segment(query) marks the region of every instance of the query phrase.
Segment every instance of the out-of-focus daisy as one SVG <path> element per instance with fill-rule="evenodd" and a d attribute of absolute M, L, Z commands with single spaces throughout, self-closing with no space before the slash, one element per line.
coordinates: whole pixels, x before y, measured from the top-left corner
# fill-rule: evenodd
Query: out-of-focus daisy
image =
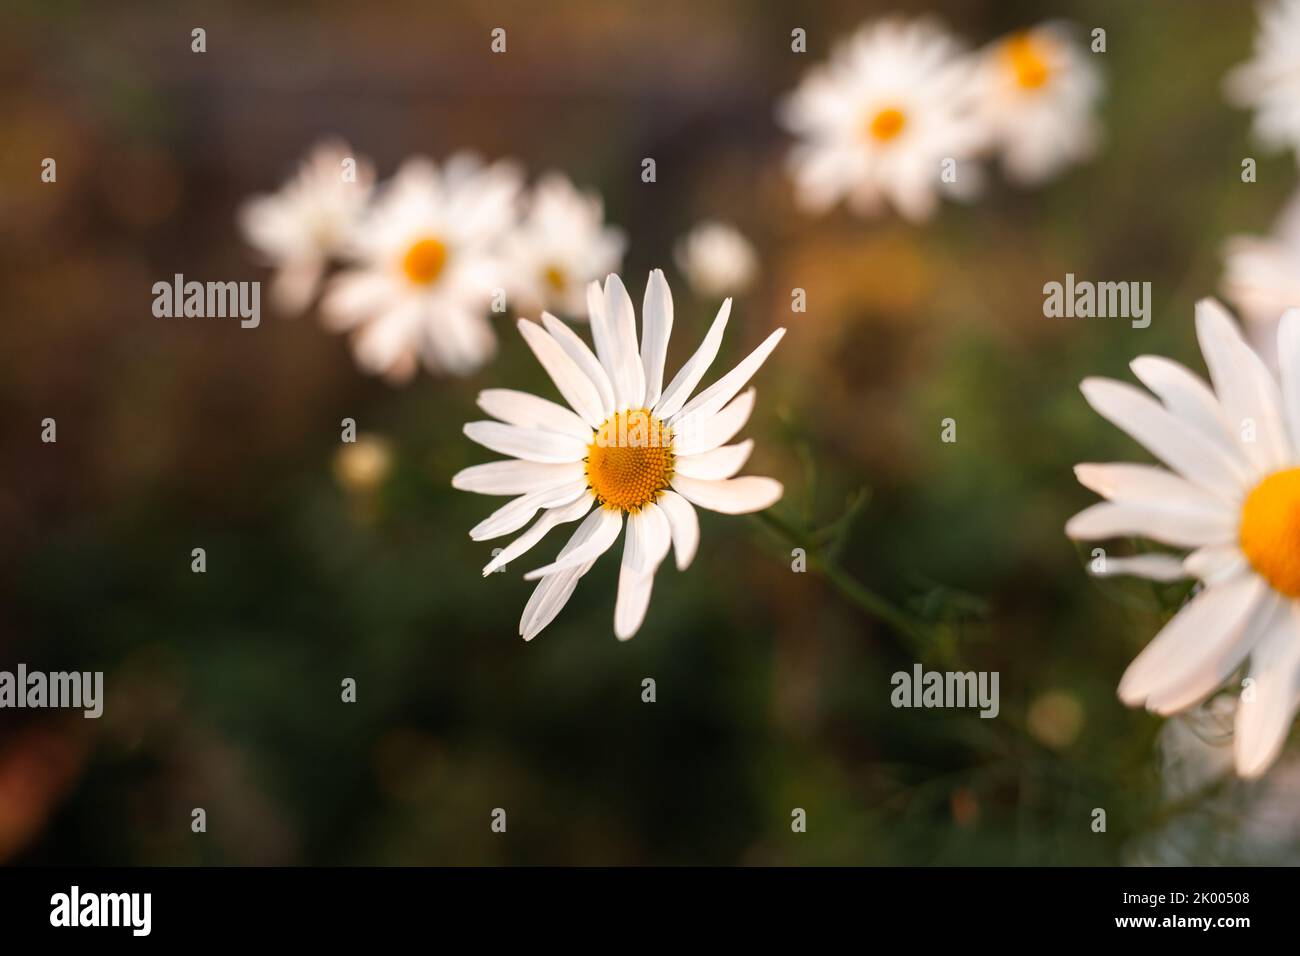
<path fill-rule="evenodd" d="M 1233 236 L 1224 244 L 1224 272 L 1221 283 L 1224 295 L 1237 309 L 1242 317 L 1248 337 L 1256 349 L 1275 370 L 1277 366 L 1277 324 L 1286 309 L 1300 306 L 1300 193 L 1289 202 L 1270 236 Z"/>
<path fill-rule="evenodd" d="M 558 173 L 550 173 L 541 178 L 531 193 L 527 214 L 521 224 L 506 240 L 505 254 L 509 264 L 513 290 L 520 306 L 556 310 L 567 316 L 579 316 L 585 309 L 587 283 L 619 270 L 627 241 L 621 229 L 604 225 L 603 201 L 596 193 L 579 191 L 568 178 Z"/>
<path fill-rule="evenodd" d="M 1092 407 L 1150 450 L 1170 470 L 1141 464 L 1082 464 L 1075 469 L 1081 483 L 1108 499 L 1071 518 L 1065 530 L 1074 539 L 1093 540 L 1134 535 L 1190 552 L 1184 557 L 1150 554 L 1131 559 L 1107 559 L 1114 570 L 1159 580 L 1193 576 L 1204 584 L 1128 668 L 1118 688 L 1123 702 L 1167 715 L 1189 708 L 1209 697 L 1249 658 L 1249 684 L 1243 691 L 1235 722 L 1235 766 L 1243 777 L 1258 777 L 1273 763 L 1284 744 L 1300 695 L 1300 438 L 1300 311 L 1287 312 L 1279 326 L 1280 381 L 1276 380 L 1219 303 L 1204 299 L 1195 310 L 1197 335 L 1213 388 L 1180 364 L 1148 355 L 1134 360 L 1132 370 L 1157 398 L 1123 382 L 1087 378 L 1081 388 Z"/>
<path fill-rule="evenodd" d="M 1007 177 L 1024 185 L 1036 185 L 1054 176 L 1063 168 L 1091 156 L 1100 136 L 1094 109 L 1102 87 L 1098 70 L 1064 25 L 1050 23 L 1010 35 L 992 44 L 979 53 L 977 74 L 970 90 L 974 109 L 989 132 L 991 146 L 999 152 Z"/>
<path fill-rule="evenodd" d="M 587 298 L 595 353 L 568 326 L 544 312 L 541 324 L 520 319 L 519 330 L 569 407 L 522 392 L 494 388 L 480 393 L 479 406 L 498 420 L 469 423 L 463 430 L 473 441 L 511 458 L 465 469 L 452 478 L 454 488 L 513 498 L 469 532 L 474 540 L 488 540 L 519 531 L 540 512 L 532 526 L 502 550 L 484 569 L 485 576 L 525 553 L 558 524 L 582 521 L 554 561 L 525 575 L 540 580 L 520 619 L 520 634 L 529 641 L 557 615 L 594 561 L 614 544 L 627 521 L 614 618 L 615 636 L 626 640 L 636 633 L 648 607 L 655 571 L 672 546 L 679 570 L 687 568 L 695 553 L 700 529 L 693 505 L 733 515 L 765 509 L 781 498 L 782 484 L 768 477 L 733 477 L 750 455 L 752 440 L 726 445 L 745 424 L 754 405 L 755 389 L 739 393 L 786 331 L 778 328 L 742 362 L 697 395 L 692 395 L 717 354 L 732 304 L 726 299 L 699 349 L 666 386 L 662 386 L 667 346 L 673 323 L 672 295 L 661 271 L 653 271 L 646 288 L 639 346 L 633 302 L 617 274 L 589 285 Z"/>
<path fill-rule="evenodd" d="M 1256 35 L 1253 58 L 1229 72 L 1225 79 L 1224 88 L 1227 98 L 1237 106 L 1256 110 L 1253 129 L 1257 138 L 1271 148 L 1292 148 L 1300 152 L 1300 72 L 1296 65 L 1300 60 L 1300 0 L 1278 0 L 1259 8 L 1260 25 Z"/>
<path fill-rule="evenodd" d="M 291 314 L 299 313 L 309 305 L 331 260 L 340 255 L 365 211 L 373 189 L 374 175 L 372 166 L 365 159 L 356 159 L 347 145 L 334 139 L 315 146 L 292 178 L 277 193 L 253 197 L 240 208 L 237 219 L 246 238 L 276 270 L 270 291 L 277 308 Z M 355 159 L 355 168 L 346 164 L 348 159 Z"/>
<path fill-rule="evenodd" d="M 382 190 L 368 216 L 357 228 L 350 251 L 357 263 L 332 279 L 321 304 L 324 321 L 335 330 L 352 330 L 355 357 L 363 369 L 399 382 L 411 378 L 422 360 L 431 372 L 466 376 L 495 354 L 495 335 L 486 315 L 495 290 L 501 287 L 505 271 L 499 255 L 500 241 L 517 220 L 521 173 L 514 164 L 503 160 L 488 166 L 463 153 L 448 160 L 441 168 L 426 159 L 408 160 Z"/>
<path fill-rule="evenodd" d="M 977 183 L 977 168 L 964 161 L 976 152 L 985 136 L 964 95 L 972 76 L 972 64 L 955 39 L 935 21 L 888 19 L 865 25 L 833 51 L 830 60 L 811 69 L 796 90 L 781 103 L 778 117 L 800 139 L 789 156 L 800 204 L 812 212 L 823 212 L 844 198 L 857 213 L 877 214 L 887 203 L 911 220 L 924 220 L 934 212 L 941 189 L 965 193 Z M 946 184 L 942 177 L 944 160 L 956 160 L 956 183 Z"/>
<path fill-rule="evenodd" d="M 734 226 L 716 221 L 706 221 L 696 225 L 676 246 L 675 257 L 678 266 L 698 295 L 709 297 L 741 294 L 752 284 L 758 269 L 758 255 L 750 241 Z"/>

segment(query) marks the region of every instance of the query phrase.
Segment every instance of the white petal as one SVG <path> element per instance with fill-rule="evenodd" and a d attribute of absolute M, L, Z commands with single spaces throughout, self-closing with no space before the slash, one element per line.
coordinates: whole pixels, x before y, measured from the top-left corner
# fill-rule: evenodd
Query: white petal
<path fill-rule="evenodd" d="M 693 399 L 674 417 L 672 423 L 675 427 L 679 424 L 685 428 L 697 418 L 704 418 L 715 415 L 739 392 L 768 357 L 785 333 L 785 328 L 778 328 L 761 344 L 731 371 Z"/>
<path fill-rule="evenodd" d="M 1300 309 L 1290 309 L 1282 316 L 1278 331 L 1278 355 L 1280 367 L 1281 387 L 1285 418 L 1289 427 L 1289 435 L 1293 448 L 1300 449 Z"/>
<path fill-rule="evenodd" d="M 585 478 L 554 488 L 533 492 L 511 500 L 470 530 L 470 537 L 476 541 L 486 540 L 515 532 L 527 524 L 539 509 L 564 506 L 584 497 L 587 491 Z"/>
<path fill-rule="evenodd" d="M 485 412 L 506 423 L 527 428 L 535 428 L 565 434 L 587 443 L 592 440 L 593 430 L 582 419 L 569 409 L 548 400 L 523 392 L 507 389 L 486 389 L 478 395 L 478 404 Z"/>
<path fill-rule="evenodd" d="M 674 431 L 674 452 L 680 455 L 692 455 L 709 451 L 722 445 L 734 437 L 745 426 L 755 405 L 756 389 L 750 388 L 737 397 L 718 413 L 709 417 L 695 416 L 682 422 Z"/>
<path fill-rule="evenodd" d="M 571 436 L 538 429 L 485 421 L 467 423 L 463 428 L 464 434 L 477 443 L 494 451 L 529 461 L 544 463 L 580 462 L 587 455 L 587 444 Z"/>
<path fill-rule="evenodd" d="M 1276 759 L 1287 737 L 1297 707 L 1297 696 L 1300 691 L 1300 621 L 1295 603 L 1285 601 L 1283 609 L 1257 644 L 1252 655 L 1250 673 L 1253 683 L 1249 693 L 1243 693 L 1237 712 L 1234 747 L 1238 773 L 1247 778 L 1260 777 Z"/>
<path fill-rule="evenodd" d="M 644 619 L 648 606 L 653 586 L 654 575 L 631 571 L 626 564 L 621 566 L 617 589 L 614 624 L 615 635 L 621 641 L 627 640 L 634 636 Z"/>
<path fill-rule="evenodd" d="M 628 528 L 617 591 L 614 625 L 616 637 L 620 640 L 630 639 L 640 627 L 648 607 L 655 571 L 667 553 L 670 543 L 670 531 L 667 518 L 661 510 L 652 504 L 646 506 L 641 512 L 629 515 Z"/>
<path fill-rule="evenodd" d="M 1219 583 L 1235 576 L 1247 568 L 1247 559 L 1235 543 L 1209 545 L 1203 546 L 1188 554 L 1184 561 L 1184 567 L 1190 575 L 1198 578 L 1208 585 Z"/>
<path fill-rule="evenodd" d="M 524 640 L 530 640 L 555 618 L 572 594 L 578 581 L 590 567 L 590 562 L 543 579 L 534 590 L 521 616 L 519 631 Z M 565 558 L 590 538 L 601 525 L 602 515 L 600 508 L 592 511 L 577 529 L 559 553 L 558 557 Z"/>
<path fill-rule="evenodd" d="M 729 297 L 723 303 L 701 345 L 664 390 L 654 410 L 656 416 L 663 420 L 677 413 L 687 401 L 716 356 L 721 344 L 730 313 L 732 301 Z"/>
<path fill-rule="evenodd" d="M 1162 582 L 1171 582 L 1189 577 L 1191 573 L 1186 570 L 1183 561 L 1174 556 L 1161 554 L 1143 554 L 1126 557 L 1105 557 L 1104 570 L 1094 570 L 1092 560 L 1088 564 L 1089 572 L 1097 577 L 1134 576 Z"/>
<path fill-rule="evenodd" d="M 555 526 L 582 518 L 590 511 L 593 501 L 587 496 L 582 496 L 571 504 L 546 510 L 531 527 L 499 552 L 484 568 L 482 573 L 485 577 L 525 553 L 534 546 Z"/>
<path fill-rule="evenodd" d="M 616 368 L 614 348 L 610 327 L 605 293 L 600 282 L 594 281 L 587 285 L 587 298 L 589 319 L 595 351 L 599 361 L 605 371 L 612 388 L 616 375 Z"/>
<path fill-rule="evenodd" d="M 1142 356 L 1132 361 L 1130 366 L 1139 380 L 1158 396 L 1171 413 L 1180 418 L 1218 446 L 1229 452 L 1234 450 L 1232 430 L 1214 393 L 1200 378 L 1181 364 L 1160 356 Z"/>
<path fill-rule="evenodd" d="M 1236 524 L 1232 515 L 1189 508 L 1165 507 L 1149 503 L 1099 502 L 1074 515 L 1066 524 L 1066 534 L 1073 539 L 1089 541 L 1128 536 L 1141 536 L 1172 546 L 1189 547 L 1230 542 L 1235 538 Z"/>
<path fill-rule="evenodd" d="M 1230 504 L 1167 470 L 1149 465 L 1125 463 L 1097 464 L 1086 463 L 1075 466 L 1075 474 L 1081 484 L 1110 500 L 1134 503 L 1150 503 L 1160 506 L 1189 508 L 1223 514 L 1229 518 L 1234 512 Z"/>
<path fill-rule="evenodd" d="M 694 504 L 709 510 L 729 514 L 741 514 L 763 510 L 777 502 L 783 494 L 782 484 L 771 478 L 751 476 L 715 481 L 705 481 L 682 476 L 674 476 L 670 483 L 673 489 Z"/>
<path fill-rule="evenodd" d="M 692 561 L 697 549 L 700 535 L 698 517 L 693 507 L 687 500 L 671 490 L 666 490 L 658 497 L 657 504 L 668 520 L 678 570 L 685 570 Z"/>
<path fill-rule="evenodd" d="M 1231 501 L 1239 500 L 1244 487 L 1249 484 L 1250 478 L 1238 464 L 1208 442 L 1195 430 L 1136 387 L 1108 379 L 1088 378 L 1079 386 L 1086 399 L 1095 410 L 1148 449 L 1151 453 L 1192 482 Z"/>
<path fill-rule="evenodd" d="M 597 388 L 552 336 L 537 324 L 521 319 L 518 324 L 521 334 L 557 387 L 561 394 L 578 415 L 594 428 L 600 425 L 606 418 Z"/>
<path fill-rule="evenodd" d="M 543 325 L 561 347 L 587 376 L 595 387 L 599 395 L 603 414 L 607 417 L 614 412 L 614 393 L 612 384 L 600 361 L 582 339 L 566 324 L 548 312 L 543 312 L 542 317 Z"/>
<path fill-rule="evenodd" d="M 583 477 L 585 471 L 580 463 L 547 464 L 512 459 L 492 462 L 467 467 L 452 477 L 452 486 L 460 490 L 489 495 L 517 495 L 556 486 Z"/>
<path fill-rule="evenodd" d="M 605 306 L 613 366 L 611 373 L 618 408 L 640 408 L 644 406 L 645 378 L 637 343 L 635 313 L 631 298 L 620 278 L 612 272 L 605 281 Z"/>
<path fill-rule="evenodd" d="M 1204 590 L 1179 610 L 1127 669 L 1120 683 L 1118 692 L 1121 699 L 1130 706 L 1143 706 L 1151 695 L 1160 691 L 1171 664 L 1188 655 L 1197 655 L 1199 660 L 1213 656 L 1224 643 L 1238 634 L 1267 588 L 1261 579 L 1252 574 Z"/>
<path fill-rule="evenodd" d="M 733 445 L 725 446 L 695 455 L 676 457 L 674 464 L 674 470 L 676 474 L 698 479 L 711 480 L 727 479 L 733 476 L 742 468 L 749 457 L 754 444 L 752 439 Z"/>
<path fill-rule="evenodd" d="M 614 510 L 601 508 L 594 513 L 598 515 L 594 528 L 589 537 L 569 554 L 558 558 L 555 562 L 533 570 L 524 575 L 526 580 L 533 580 L 575 567 L 588 562 L 593 562 L 609 548 L 617 538 L 622 526 L 622 512 Z"/>
<path fill-rule="evenodd" d="M 1197 303 L 1196 312 L 1197 335 L 1218 396 L 1230 427 L 1238 433 L 1238 446 L 1261 472 L 1273 471 L 1286 464 L 1290 457 L 1289 443 L 1281 418 L 1281 399 L 1277 385 L 1264 362 L 1245 341 L 1228 313 L 1216 302 L 1206 299 Z M 1255 441 L 1240 440 L 1240 430 L 1246 422 L 1254 423 Z"/>
<path fill-rule="evenodd" d="M 674 317 L 672 295 L 662 270 L 654 269 L 650 275 L 643 300 L 641 358 L 645 376 L 645 387 L 644 406 L 652 408 L 657 403 L 662 392 L 664 365 Z"/>

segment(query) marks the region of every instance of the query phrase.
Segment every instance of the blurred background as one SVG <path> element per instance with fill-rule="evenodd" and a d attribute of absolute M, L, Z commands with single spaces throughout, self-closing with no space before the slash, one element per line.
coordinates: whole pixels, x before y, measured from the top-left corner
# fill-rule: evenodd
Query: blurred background
<path fill-rule="evenodd" d="M 1164 2 L 695 3 L 103 4 L 18 0 L 0 14 L 0 475 L 0 668 L 104 670 L 104 717 L 31 710 L 0 712 L 0 860 L 15 864 L 1092 864 L 1146 862 L 1280 862 L 1300 858 L 1296 768 L 1284 759 L 1259 785 L 1216 782 L 1226 744 L 1217 703 L 1167 725 L 1116 700 L 1118 677 L 1186 590 L 1089 578 L 1062 524 L 1093 498 L 1071 475 L 1076 461 L 1144 459 L 1136 447 L 1087 408 L 1075 386 L 1087 374 L 1124 377 L 1135 354 L 1166 353 L 1198 368 L 1191 304 L 1217 288 L 1223 238 L 1267 229 L 1297 179 L 1289 156 L 1265 154 L 1248 139 L 1249 115 L 1222 102 L 1221 75 L 1248 56 L 1255 23 L 1247 4 Z M 491 548 L 466 534 L 500 502 L 451 490 L 453 472 L 491 457 L 460 434 L 483 386 L 553 391 L 504 319 L 499 358 L 474 378 L 390 386 L 358 372 L 343 338 L 263 306 L 262 324 L 153 318 L 151 284 L 172 278 L 267 280 L 234 223 L 242 199 L 278 187 L 312 143 L 339 133 L 386 176 L 409 154 L 517 156 L 534 176 L 553 167 L 605 196 L 607 218 L 631 238 L 623 275 L 638 302 L 650 268 L 665 267 L 678 305 L 670 369 L 693 351 L 719 303 L 693 297 L 671 262 L 675 240 L 704 217 L 733 221 L 760 249 L 761 279 L 737 304 L 718 369 L 730 366 L 779 324 L 791 331 L 759 375 L 752 472 L 780 477 L 788 491 L 775 513 L 832 571 L 791 573 L 791 541 L 759 519 L 704 515 L 701 551 L 687 574 L 664 565 L 645 626 L 627 645 L 611 635 L 617 560 L 600 561 L 555 623 L 529 645 L 517 637 L 525 565 L 482 579 Z M 992 179 L 982 200 L 946 206 L 929 225 L 796 210 L 773 103 L 861 21 L 892 12 L 937 12 L 974 46 L 1050 17 L 1107 29 L 1105 146 L 1095 160 L 1032 192 Z M 925 667 L 1000 671 L 1001 716 L 891 708 L 891 673 Z M 1044 319 L 1041 285 L 1065 276 L 1153 282 L 1154 322 Z M 851 600 L 856 580 L 922 619 L 923 637 L 902 637 Z M 357 421 L 362 450 L 339 444 L 343 417 Z M 1259 159 L 1259 182 L 1240 182 L 1241 157 Z M 508 54 L 488 52 L 495 26 L 508 29 Z M 808 313 L 789 313 L 794 286 L 807 289 Z M 57 184 L 39 181 L 43 157 L 58 159 Z M 658 183 L 641 183 L 641 158 L 657 159 Z M 808 54 L 790 52 L 793 27 L 807 29 Z M 57 419 L 58 444 L 39 442 L 45 417 Z M 506 836 L 488 828 L 495 807 L 509 812 Z M 190 52 L 190 29 L 207 30 L 207 53 Z M 190 573 L 192 548 L 206 548 L 207 573 Z M 192 808 L 207 810 L 207 834 L 191 833 Z M 957 443 L 939 441 L 945 417 L 957 419 Z M 807 833 L 791 833 L 793 808 L 807 810 Z M 357 703 L 339 701 L 346 677 L 358 681 Z M 643 678 L 657 680 L 657 703 L 641 702 Z"/>

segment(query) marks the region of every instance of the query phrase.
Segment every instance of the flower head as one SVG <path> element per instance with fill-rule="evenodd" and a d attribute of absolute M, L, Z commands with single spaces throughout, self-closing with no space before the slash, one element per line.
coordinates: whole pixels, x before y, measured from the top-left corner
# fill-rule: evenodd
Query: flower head
<path fill-rule="evenodd" d="M 1224 88 L 1227 98 L 1236 105 L 1255 110 L 1254 133 L 1261 142 L 1273 148 L 1293 148 L 1300 154 L 1300 72 L 1295 68 L 1300 56 L 1300 0 L 1277 0 L 1260 8 L 1260 23 L 1256 38 L 1253 58 L 1230 72 L 1225 79 Z"/>
<path fill-rule="evenodd" d="M 1235 763 L 1241 776 L 1259 776 L 1274 762 L 1287 736 L 1300 694 L 1300 425 L 1300 311 L 1288 312 L 1279 326 L 1280 381 L 1248 345 L 1223 307 L 1209 299 L 1197 305 L 1196 329 L 1213 387 L 1181 365 L 1163 358 L 1144 356 L 1131 363 L 1134 373 L 1156 397 L 1124 383 L 1103 379 L 1085 379 L 1081 389 L 1092 407 L 1147 448 L 1168 467 L 1134 464 L 1082 464 L 1075 469 L 1081 483 L 1106 498 L 1068 521 L 1066 533 L 1081 541 L 1136 535 L 1188 552 L 1185 556 L 1146 554 L 1131 558 L 1105 558 L 1105 573 L 1132 574 L 1157 580 L 1197 577 L 1203 585 L 1128 668 L 1118 688 L 1122 701 L 1163 714 L 1176 713 L 1206 700 L 1248 659 L 1251 685 L 1242 695 L 1236 718 Z"/>
<path fill-rule="evenodd" d="M 1277 324 L 1287 308 L 1300 307 L 1300 193 L 1289 202 L 1270 235 L 1264 236 L 1233 236 L 1223 245 L 1224 272 L 1220 282 L 1224 295 L 1237 309 L 1243 320 L 1247 336 L 1254 347 L 1272 368 L 1277 368 Z"/>
<path fill-rule="evenodd" d="M 717 354 L 732 304 L 726 299 L 700 347 L 666 387 L 662 384 L 673 315 L 672 297 L 662 271 L 653 271 L 646 287 L 639 347 L 633 302 L 617 274 L 587 288 L 594 352 L 566 325 L 545 312 L 540 324 L 520 319 L 518 329 L 566 402 L 566 406 L 523 392 L 493 388 L 480 393 L 479 405 L 496 420 L 467 423 L 464 433 L 476 442 L 510 458 L 464 469 L 452 479 L 454 488 L 512 499 L 469 532 L 474 540 L 487 540 L 519 531 L 540 512 L 536 521 L 483 568 L 485 576 L 525 553 L 559 523 L 581 522 L 554 561 L 525 575 L 540 581 L 521 618 L 520 634 L 529 641 L 559 613 L 583 575 L 626 529 L 613 626 L 619 640 L 633 637 L 645 617 L 656 569 L 672 547 L 679 570 L 691 564 L 700 531 L 693 505 L 729 514 L 763 510 L 781 498 L 782 486 L 770 477 L 734 477 L 748 458 L 753 441 L 727 444 L 745 424 L 754 405 L 754 389 L 738 394 L 785 334 L 778 328 L 742 362 L 708 388 L 691 397 Z"/>
<path fill-rule="evenodd" d="M 715 221 L 706 221 L 698 224 L 677 244 L 675 258 L 679 268 L 699 295 L 709 297 L 743 293 L 754 282 L 758 269 L 758 256 L 751 242 L 735 226 Z"/>

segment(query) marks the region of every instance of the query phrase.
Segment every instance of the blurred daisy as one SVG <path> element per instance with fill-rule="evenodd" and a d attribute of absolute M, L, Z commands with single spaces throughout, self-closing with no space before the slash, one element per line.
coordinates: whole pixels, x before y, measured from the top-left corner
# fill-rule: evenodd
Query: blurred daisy
<path fill-rule="evenodd" d="M 567 316 L 577 316 L 585 310 L 587 283 L 619 269 L 627 242 L 621 230 L 604 225 L 603 203 L 598 194 L 580 192 L 568 178 L 552 172 L 541 179 L 532 192 L 526 217 L 506 241 L 506 257 L 509 261 L 514 293 L 522 306 L 556 310 Z"/>
<path fill-rule="evenodd" d="M 1134 360 L 1132 370 L 1159 400 L 1132 386 L 1108 379 L 1086 379 L 1081 388 L 1092 407 L 1147 448 L 1171 470 L 1141 464 L 1083 464 L 1075 469 L 1081 483 L 1108 499 L 1071 518 L 1065 530 L 1074 539 L 1093 540 L 1135 535 L 1191 552 L 1184 558 L 1154 554 L 1107 560 L 1113 570 L 1159 580 L 1193 576 L 1203 582 L 1193 598 L 1173 617 L 1126 671 L 1118 688 L 1122 701 L 1168 716 L 1208 699 L 1249 657 L 1249 678 L 1235 718 L 1234 762 L 1240 776 L 1258 777 L 1274 762 L 1285 741 L 1300 694 L 1300 398 L 1300 310 L 1286 313 L 1279 328 L 1280 383 L 1243 339 L 1227 312 L 1213 300 L 1202 300 L 1196 308 L 1196 332 L 1214 389 L 1180 364 L 1150 355 Z"/>
<path fill-rule="evenodd" d="M 1243 319 L 1247 335 L 1255 348 L 1273 369 L 1277 367 L 1277 323 L 1288 308 L 1300 306 L 1300 193 L 1289 202 L 1270 236 L 1239 236 L 1230 238 L 1224 245 L 1224 273 L 1220 284 L 1226 297 L 1237 308 Z"/>
<path fill-rule="evenodd" d="M 463 154 L 450 158 L 441 168 L 426 159 L 408 160 L 381 192 L 370 213 L 357 229 L 349 252 L 357 264 L 333 278 L 321 304 L 326 324 L 338 331 L 352 330 L 354 354 L 363 370 L 397 381 L 409 380 L 422 360 L 430 372 L 466 375 L 476 370 L 495 353 L 495 336 L 486 313 L 504 273 L 498 250 L 505 234 L 516 222 L 521 175 L 515 165 L 504 160 L 485 167 L 477 158 Z"/>
<path fill-rule="evenodd" d="M 1098 70 L 1064 25 L 1046 24 L 1001 39 L 981 52 L 971 94 L 973 105 L 990 134 L 992 147 L 1000 153 L 1004 170 L 1011 179 L 1023 185 L 1038 185 L 1069 165 L 1088 158 L 1095 150 L 1100 135 L 1094 111 L 1102 86 Z"/>
<path fill-rule="evenodd" d="M 465 469 L 453 477 L 453 487 L 482 494 L 516 496 L 469 532 L 474 540 L 488 540 L 519 531 L 540 511 L 537 521 L 484 567 L 485 576 L 525 553 L 557 524 L 582 521 L 554 561 L 526 574 L 527 580 L 541 579 L 521 617 L 520 634 L 529 641 L 558 614 L 585 573 L 627 526 L 614 615 L 614 634 L 623 641 L 635 635 L 646 613 L 656 569 L 672 545 L 679 570 L 687 568 L 695 552 L 700 531 L 693 505 L 729 514 L 760 511 L 781 498 L 782 484 L 765 477 L 733 477 L 749 457 L 752 440 L 726 445 L 746 423 L 754 404 L 754 388 L 737 395 L 785 334 L 779 328 L 738 365 L 692 399 L 691 395 L 717 355 L 732 303 L 726 299 L 699 349 L 665 387 L 661 387 L 673 315 L 671 293 L 660 269 L 653 271 L 646 287 L 639 347 L 633 303 L 617 274 L 587 288 L 594 352 L 566 325 L 547 313 L 540 324 L 520 319 L 519 330 L 569 407 L 522 392 L 492 388 L 479 394 L 479 405 L 497 420 L 468 423 L 463 430 L 473 441 L 511 458 Z"/>
<path fill-rule="evenodd" d="M 678 242 L 675 251 L 676 263 L 696 293 L 704 297 L 715 297 L 744 292 L 752 283 L 758 271 L 758 256 L 752 244 L 735 226 L 715 221 L 707 221 L 698 224 Z"/>
<path fill-rule="evenodd" d="M 984 136 L 964 97 L 972 73 L 970 60 L 948 32 L 930 19 L 908 21 L 887 19 L 863 26 L 849 40 L 836 47 L 829 61 L 810 70 L 798 88 L 783 101 L 778 111 L 782 123 L 801 140 L 791 151 L 790 160 L 799 203 L 811 212 L 824 212 L 844 198 L 857 213 L 875 215 L 888 203 L 909 219 L 922 220 L 933 214 L 941 188 L 968 193 L 977 183 L 977 168 L 962 161 L 976 152 Z M 956 184 L 942 182 L 943 163 L 955 159 Z"/>
<path fill-rule="evenodd" d="M 1254 58 L 1227 73 L 1224 84 L 1225 96 L 1235 105 L 1256 110 L 1253 129 L 1257 138 L 1271 148 L 1294 148 L 1300 151 L 1300 70 L 1295 66 L 1300 60 L 1300 0 L 1278 0 L 1259 8 L 1260 25 L 1255 38 Z"/>
<path fill-rule="evenodd" d="M 373 189 L 373 168 L 365 159 L 356 159 L 350 148 L 342 141 L 332 140 L 317 145 L 288 182 L 277 193 L 253 197 L 240 208 L 237 219 L 246 239 L 275 270 L 270 292 L 278 309 L 297 315 L 309 305 L 331 260 L 341 253 L 365 210 Z"/>

